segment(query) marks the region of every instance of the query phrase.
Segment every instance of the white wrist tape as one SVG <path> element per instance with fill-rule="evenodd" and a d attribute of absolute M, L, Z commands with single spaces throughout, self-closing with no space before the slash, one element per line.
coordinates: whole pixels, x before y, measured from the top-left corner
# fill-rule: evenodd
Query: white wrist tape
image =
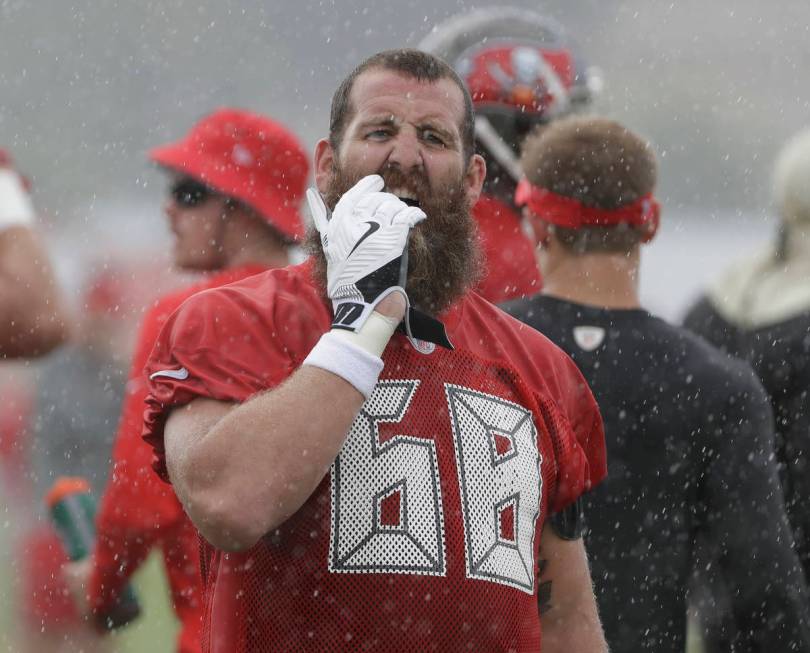
<path fill-rule="evenodd" d="M 398 320 L 373 311 L 361 328 L 357 332 L 340 329 L 334 329 L 324 334 L 304 361 L 303 365 L 311 365 L 331 372 L 339 376 L 351 384 L 367 398 L 371 395 L 384 365 L 381 356 L 388 342 L 399 324 Z"/>
<path fill-rule="evenodd" d="M 376 311 L 372 311 L 361 328 L 357 332 L 344 329 L 333 329 L 332 331 L 337 336 L 379 358 L 382 354 L 387 344 L 400 322 L 393 318 L 387 317 Z"/>
<path fill-rule="evenodd" d="M 7 168 L 0 168 L 0 230 L 19 225 L 27 226 L 33 223 L 35 216 L 34 208 L 30 198 L 23 185 L 21 178 L 14 170 Z"/>

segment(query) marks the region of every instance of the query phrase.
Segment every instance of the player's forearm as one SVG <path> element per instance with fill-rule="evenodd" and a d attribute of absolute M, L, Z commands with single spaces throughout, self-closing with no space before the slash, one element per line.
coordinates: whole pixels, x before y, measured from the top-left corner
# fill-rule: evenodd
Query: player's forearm
<path fill-rule="evenodd" d="M 601 623 L 586 611 L 576 611 L 565 615 L 558 613 L 558 617 L 550 616 L 543 619 L 542 634 L 542 653 L 570 653 L 574 651 L 581 653 L 608 653 L 608 647 L 603 634 Z M 553 613 L 555 609 L 553 605 L 549 612 Z"/>
<path fill-rule="evenodd" d="M 257 396 L 227 413 L 203 436 L 178 455 L 167 445 L 167 461 L 173 484 L 195 526 L 214 545 L 225 550 L 242 550 L 249 547 L 292 515 L 314 491 L 336 456 L 364 399 L 363 395 L 349 383 L 329 372 L 304 365 L 278 388 Z"/>
<path fill-rule="evenodd" d="M 551 580 L 551 591 L 550 608 L 541 615 L 543 653 L 607 653 L 608 649 L 599 617 L 583 540 L 563 540 L 556 535 L 552 527 L 546 525 L 543 530 L 540 545 L 541 555 L 547 562 L 542 580 Z"/>
<path fill-rule="evenodd" d="M 0 354 L 7 357 L 40 355 L 46 353 L 65 340 L 68 332 L 66 317 L 46 253 L 35 233 L 25 226 L 18 226 L 0 231 Z"/>

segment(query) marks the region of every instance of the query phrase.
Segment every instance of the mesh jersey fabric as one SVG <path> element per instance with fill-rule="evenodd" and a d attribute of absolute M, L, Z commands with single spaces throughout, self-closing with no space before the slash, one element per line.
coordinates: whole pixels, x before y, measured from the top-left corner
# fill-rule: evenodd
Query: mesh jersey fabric
<path fill-rule="evenodd" d="M 694 562 L 692 551 L 696 541 L 706 538 L 728 584 L 734 616 L 740 627 L 734 651 L 810 650 L 806 608 L 807 594 L 786 521 L 773 453 L 773 429 L 766 394 L 748 366 L 726 356 L 684 330 L 672 326 L 642 310 L 607 310 L 543 296 L 505 304 L 506 311 L 543 332 L 571 355 L 591 385 L 604 419 L 609 465 L 608 479 L 583 499 L 587 526 L 586 539 L 599 608 L 610 650 L 616 653 L 646 651 L 682 653 L 685 647 L 687 586 Z"/>
<path fill-rule="evenodd" d="M 173 606 L 181 624 L 177 649 L 182 653 L 192 653 L 200 651 L 201 585 L 199 573 L 199 548 L 196 530 L 186 516 L 171 487 L 156 476 L 151 468 L 152 450 L 142 441 L 143 413 L 147 389 L 143 369 L 160 330 L 170 315 L 187 299 L 197 292 L 230 283 L 265 270 L 265 266 L 247 265 L 219 272 L 198 283 L 160 298 L 146 314 L 140 328 L 133 357 L 113 450 L 111 472 L 100 500 L 96 523 L 97 536 L 92 572 L 88 588 L 91 608 L 102 613 L 114 604 L 131 575 L 136 571 L 154 547 L 162 548 Z"/>
<path fill-rule="evenodd" d="M 601 418 L 586 384 L 571 361 L 549 342 L 471 292 L 443 317 L 456 351 L 426 347 L 423 354 L 397 333 L 384 352 L 385 369 L 372 395 L 364 405 L 330 471 L 300 510 L 248 552 L 227 555 L 205 544 L 202 562 L 206 602 L 204 651 L 250 653 L 277 651 L 510 651 L 538 650 L 540 633 L 536 594 L 539 538 L 546 515 L 567 505 L 604 477 L 605 467 Z M 160 336 L 147 370 L 187 369 L 188 379 L 158 377 L 151 381 L 144 434 L 157 453 L 156 468 L 164 475 L 162 427 L 170 409 L 200 396 L 240 402 L 290 376 L 329 326 L 331 318 L 306 265 L 274 271 L 197 296 L 174 315 Z"/>
<path fill-rule="evenodd" d="M 543 286 L 533 247 L 528 237 L 522 232 L 520 216 L 508 205 L 488 195 L 482 195 L 473 208 L 473 216 L 477 224 L 485 260 L 485 274 L 476 291 L 490 302 L 497 303 L 512 299 L 530 296 L 538 292 Z"/>

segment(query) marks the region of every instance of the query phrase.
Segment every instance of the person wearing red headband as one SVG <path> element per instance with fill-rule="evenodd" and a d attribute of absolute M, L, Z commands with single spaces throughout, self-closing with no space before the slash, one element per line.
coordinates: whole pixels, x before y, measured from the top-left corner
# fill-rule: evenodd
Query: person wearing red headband
<path fill-rule="evenodd" d="M 305 233 L 299 211 L 309 170 L 308 160 L 297 138 L 281 124 L 258 114 L 236 109 L 221 109 L 201 119 L 183 139 L 151 150 L 149 157 L 169 174 L 170 184 L 164 208 L 174 236 L 174 262 L 179 269 L 213 273 L 202 282 L 164 297 L 148 312 L 141 327 L 115 443 L 111 473 L 101 501 L 96 524 L 98 535 L 95 551 L 87 563 L 70 565 L 67 572 L 76 593 L 87 599 L 85 607 L 93 615 L 102 615 L 117 599 L 128 579 L 153 549 L 160 548 L 165 558 L 173 605 L 182 626 L 177 649 L 183 653 L 199 652 L 202 609 L 197 534 L 171 487 L 160 480 L 151 469 L 152 451 L 141 438 L 147 384 L 142 372 L 162 325 L 185 300 L 197 292 L 222 286 L 289 263 L 290 248 Z"/>
<path fill-rule="evenodd" d="M 683 653 L 686 637 L 687 587 L 695 559 L 693 551 L 699 534 L 705 533 L 721 570 L 730 584 L 736 622 L 746 625 L 735 644 L 745 651 L 810 650 L 810 632 L 806 618 L 807 592 L 786 519 L 773 450 L 773 428 L 766 394 L 748 366 L 729 358 L 683 329 L 669 325 L 641 308 L 638 292 L 640 249 L 656 235 L 661 211 L 655 197 L 656 159 L 651 146 L 627 128 L 611 120 L 578 118 L 557 121 L 526 141 L 521 162 L 525 175 L 515 196 L 533 228 L 545 281 L 543 294 L 505 304 L 506 311 L 549 337 L 572 357 L 591 386 L 604 418 L 608 457 L 608 480 L 581 500 L 588 527 L 585 537 L 606 635 L 612 653 L 647 651 Z"/>

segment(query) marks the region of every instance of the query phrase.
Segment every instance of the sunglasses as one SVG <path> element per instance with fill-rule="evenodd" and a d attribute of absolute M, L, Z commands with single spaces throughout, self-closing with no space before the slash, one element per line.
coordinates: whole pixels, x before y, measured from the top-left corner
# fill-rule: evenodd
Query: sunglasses
<path fill-rule="evenodd" d="M 169 193 L 175 203 L 182 207 L 187 208 L 195 207 L 204 203 L 216 193 L 203 183 L 187 178 L 176 181 L 170 188 Z"/>

